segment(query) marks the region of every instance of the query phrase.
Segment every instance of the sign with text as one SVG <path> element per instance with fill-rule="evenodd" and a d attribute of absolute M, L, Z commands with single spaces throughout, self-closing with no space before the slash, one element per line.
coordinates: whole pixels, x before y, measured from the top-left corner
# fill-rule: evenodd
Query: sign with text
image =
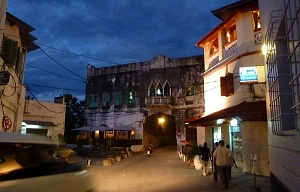
<path fill-rule="evenodd" d="M 8 71 L 0 71 L 0 85 L 7 85 L 8 81 L 9 83 L 10 73 Z"/>
<path fill-rule="evenodd" d="M 257 155 L 255 154 L 251 154 L 251 160 L 252 162 L 256 162 L 257 160 Z"/>

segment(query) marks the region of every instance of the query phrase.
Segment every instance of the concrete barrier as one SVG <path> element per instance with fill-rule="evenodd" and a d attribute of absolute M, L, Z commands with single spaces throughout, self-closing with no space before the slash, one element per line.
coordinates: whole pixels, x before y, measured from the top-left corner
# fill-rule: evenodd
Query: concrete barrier
<path fill-rule="evenodd" d="M 133 145 L 129 148 L 134 152 L 141 152 L 143 149 L 143 145 Z"/>

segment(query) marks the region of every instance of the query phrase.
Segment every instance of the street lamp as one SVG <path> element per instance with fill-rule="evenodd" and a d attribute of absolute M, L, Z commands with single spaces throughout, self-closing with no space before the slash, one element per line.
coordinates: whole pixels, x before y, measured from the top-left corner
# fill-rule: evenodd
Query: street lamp
<path fill-rule="evenodd" d="M 158 120 L 158 121 L 160 125 L 165 122 L 165 119 L 162 117 L 161 116 Z"/>

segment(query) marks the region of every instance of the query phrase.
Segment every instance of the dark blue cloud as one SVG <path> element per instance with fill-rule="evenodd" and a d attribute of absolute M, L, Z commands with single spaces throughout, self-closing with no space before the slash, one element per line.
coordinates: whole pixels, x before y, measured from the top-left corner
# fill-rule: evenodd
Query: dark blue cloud
<path fill-rule="evenodd" d="M 7 10 L 36 29 L 32 34 L 38 38 L 36 42 L 43 49 L 34 51 L 28 54 L 25 78 L 25 82 L 35 96 L 42 101 L 53 101 L 54 97 L 69 92 L 80 99 L 84 99 L 85 82 L 77 76 L 86 78 L 86 65 L 91 64 L 97 67 L 144 61 L 148 61 L 160 53 L 172 58 L 183 57 L 202 54 L 203 50 L 196 47 L 195 43 L 217 25 L 221 21 L 212 15 L 211 11 L 232 3 L 238 0 L 190 0 L 186 1 L 178 0 L 150 1 L 130 0 L 35 0 L 17 1 L 9 0 Z M 79 55 L 71 54 L 67 52 L 76 53 Z M 44 69 L 42 71 L 36 68 Z"/>

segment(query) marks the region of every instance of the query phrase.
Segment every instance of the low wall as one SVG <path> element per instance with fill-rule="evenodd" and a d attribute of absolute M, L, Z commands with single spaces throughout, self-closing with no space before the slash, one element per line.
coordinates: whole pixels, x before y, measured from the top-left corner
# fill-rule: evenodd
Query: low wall
<path fill-rule="evenodd" d="M 143 150 L 143 145 L 132 145 L 131 148 L 132 151 L 135 152 L 139 152 Z"/>

